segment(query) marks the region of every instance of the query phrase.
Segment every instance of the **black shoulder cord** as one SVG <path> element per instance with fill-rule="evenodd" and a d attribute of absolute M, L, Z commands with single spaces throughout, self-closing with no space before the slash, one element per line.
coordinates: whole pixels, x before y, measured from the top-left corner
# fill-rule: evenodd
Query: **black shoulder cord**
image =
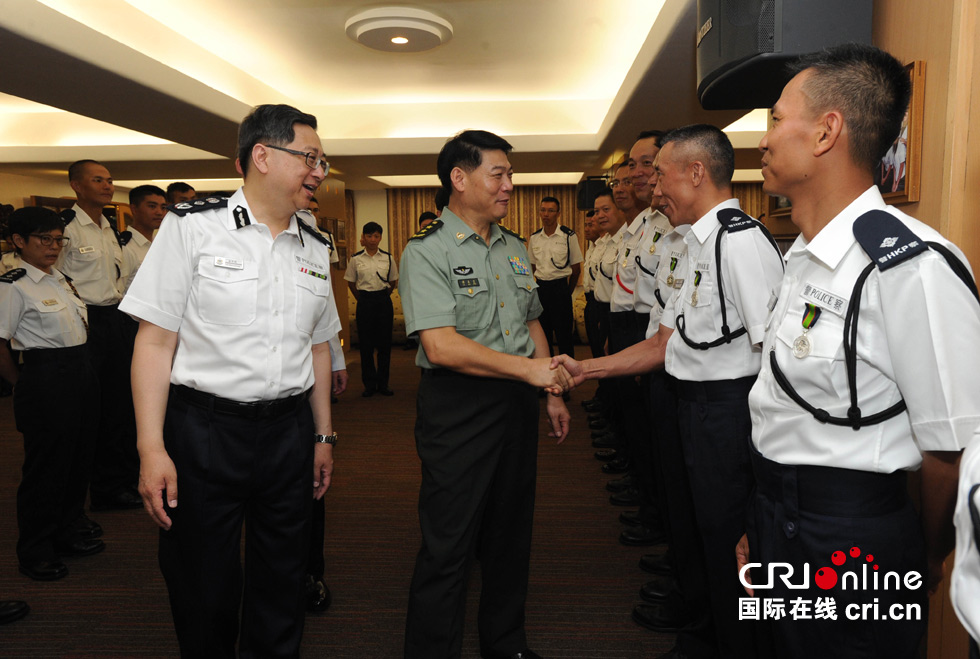
<path fill-rule="evenodd" d="M 569 267 L 570 263 L 570 238 L 571 234 L 566 233 L 566 257 L 564 265 L 559 265 L 554 261 L 553 257 L 550 259 L 554 267 L 560 270 Z"/>
<path fill-rule="evenodd" d="M 388 265 L 387 274 L 390 276 L 391 269 L 392 265 L 391 254 L 386 252 L 388 259 Z M 386 284 L 390 283 L 389 282 L 389 277 L 383 276 L 381 274 L 378 270 L 377 274 L 382 281 Z"/>
<path fill-rule="evenodd" d="M 980 484 L 974 484 L 969 491 L 968 500 L 968 505 L 973 527 L 974 543 L 980 552 L 980 514 L 974 502 L 974 498 L 977 491 L 980 487 Z"/>
<path fill-rule="evenodd" d="M 676 327 L 685 343 L 691 348 L 699 350 L 706 350 L 727 343 L 747 333 L 747 329 L 744 326 L 732 333 L 727 323 L 727 307 L 725 299 L 721 266 L 721 235 L 728 232 L 727 226 L 722 224 L 716 237 L 715 248 L 715 257 L 722 321 L 722 336 L 713 341 L 696 343 L 690 340 L 684 329 L 686 322 L 683 314 L 678 315 L 676 321 Z M 783 264 L 782 255 L 774 239 L 761 223 L 753 219 L 752 223 L 758 227 L 768 239 L 770 243 L 776 251 L 781 265 Z"/>
<path fill-rule="evenodd" d="M 641 255 L 636 255 L 635 260 L 637 266 L 642 272 L 655 279 L 656 279 L 656 273 L 650 271 L 643 266 L 641 262 Z M 655 297 L 662 310 L 665 307 L 665 303 L 660 295 L 659 288 L 655 286 L 654 291 Z"/>
<path fill-rule="evenodd" d="M 770 363 L 774 378 L 780 387 L 788 396 L 820 422 L 841 426 L 851 426 L 855 431 L 865 426 L 875 425 L 898 415 L 907 409 L 904 399 L 884 410 L 867 416 L 862 416 L 857 397 L 856 378 L 857 357 L 856 348 L 860 297 L 865 281 L 876 267 L 875 263 L 871 262 L 862 271 L 855 282 L 844 320 L 844 336 L 843 343 L 850 401 L 847 417 L 833 417 L 826 410 L 815 407 L 801 397 L 778 366 L 774 347 L 770 349 Z M 964 265 L 946 248 L 938 243 L 926 242 L 929 246 L 941 254 L 947 261 L 953 271 L 973 293 L 974 297 L 980 300 L 976 287 Z"/>

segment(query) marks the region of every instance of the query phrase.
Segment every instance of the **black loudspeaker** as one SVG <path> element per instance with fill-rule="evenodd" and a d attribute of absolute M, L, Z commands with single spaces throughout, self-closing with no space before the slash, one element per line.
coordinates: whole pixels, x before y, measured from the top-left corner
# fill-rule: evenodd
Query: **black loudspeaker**
<path fill-rule="evenodd" d="M 786 63 L 803 54 L 850 42 L 871 44 L 872 1 L 866 0 L 698 0 L 697 68 L 699 101 L 705 110 L 771 108 L 790 76 L 786 72 Z"/>
<path fill-rule="evenodd" d="M 589 177 L 579 182 L 577 186 L 576 197 L 578 210 L 592 210 L 594 207 L 594 202 L 596 195 L 608 186 L 607 180 L 603 177 L 597 178 Z"/>

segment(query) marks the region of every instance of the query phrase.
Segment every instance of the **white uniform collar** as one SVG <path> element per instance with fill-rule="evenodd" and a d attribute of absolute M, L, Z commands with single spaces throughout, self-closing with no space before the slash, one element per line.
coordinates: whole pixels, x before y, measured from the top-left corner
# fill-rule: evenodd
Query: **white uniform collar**
<path fill-rule="evenodd" d="M 814 257 L 831 269 L 835 269 L 855 241 L 852 229 L 854 221 L 862 214 L 873 209 L 884 209 L 886 206 L 877 187 L 873 185 L 835 216 L 808 244 L 801 233 L 792 249 L 805 249 Z"/>
<path fill-rule="evenodd" d="M 703 244 L 720 225 L 717 218 L 718 211 L 725 208 L 741 209 L 737 198 L 731 198 L 717 205 L 710 210 L 692 225 L 692 233 L 699 243 Z"/>
<path fill-rule="evenodd" d="M 76 203 L 72 209 L 75 213 L 75 221 L 77 221 L 81 224 L 92 224 L 102 229 L 102 221 L 103 217 L 101 214 L 97 219 L 93 218 Z M 106 220 L 106 224 L 108 224 L 108 220 Z"/>
<path fill-rule="evenodd" d="M 637 215 L 632 222 L 628 225 L 628 232 L 631 236 L 636 234 L 640 230 L 643 225 L 649 211 L 648 208 Z"/>
<path fill-rule="evenodd" d="M 256 224 L 260 224 L 251 210 L 244 193 L 244 188 L 240 187 L 228 200 L 225 219 L 225 226 L 230 231 Z M 302 241 L 295 212 L 290 218 L 288 227 L 281 233 L 292 234 Z"/>

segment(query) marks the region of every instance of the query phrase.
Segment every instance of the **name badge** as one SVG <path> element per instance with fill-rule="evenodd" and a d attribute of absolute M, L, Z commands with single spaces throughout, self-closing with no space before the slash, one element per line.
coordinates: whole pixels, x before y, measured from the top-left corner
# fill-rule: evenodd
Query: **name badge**
<path fill-rule="evenodd" d="M 778 300 L 778 294 L 774 291 L 772 291 L 769 300 L 767 304 L 768 312 L 772 312 Z"/>
<path fill-rule="evenodd" d="M 214 257 L 214 265 L 217 267 L 240 270 L 244 269 L 244 260 L 225 257 Z"/>
<path fill-rule="evenodd" d="M 848 300 L 839 296 L 808 283 L 806 283 L 801 291 L 800 296 L 804 299 L 842 318 L 846 312 Z"/>
<path fill-rule="evenodd" d="M 55 306 L 58 304 L 58 300 L 54 299 L 47 299 L 42 301 L 42 303 L 46 306 Z"/>
<path fill-rule="evenodd" d="M 81 246 L 83 247 L 79 247 L 78 252 L 81 254 L 86 254 L 91 253 L 95 251 L 95 247 L 93 246 Z"/>

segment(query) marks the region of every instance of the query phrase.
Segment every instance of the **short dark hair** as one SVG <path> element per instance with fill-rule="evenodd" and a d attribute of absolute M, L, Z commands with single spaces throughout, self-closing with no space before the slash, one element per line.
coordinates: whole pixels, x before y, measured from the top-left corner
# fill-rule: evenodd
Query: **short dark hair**
<path fill-rule="evenodd" d="M 560 212 L 561 207 L 560 202 L 556 197 L 551 196 L 547 196 L 542 198 L 540 203 L 553 203 L 557 206 L 557 210 Z"/>
<path fill-rule="evenodd" d="M 433 212 L 429 211 L 424 211 L 426 212 L 421 213 L 418 219 L 419 226 L 424 222 L 428 220 L 435 220 L 439 217 Z"/>
<path fill-rule="evenodd" d="M 375 233 L 383 234 L 383 229 L 381 225 L 377 223 L 372 221 L 365 224 L 362 230 L 362 235 L 367 235 Z"/>
<path fill-rule="evenodd" d="M 905 66 L 890 54 L 873 46 L 850 43 L 803 56 L 790 67 L 793 75 L 809 70 L 810 74 L 802 85 L 810 109 L 818 113 L 835 109 L 840 111 L 848 128 L 849 149 L 853 161 L 869 170 L 874 168 L 900 133 L 902 123 L 911 95 L 911 81 Z"/>
<path fill-rule="evenodd" d="M 316 131 L 317 123 L 315 116 L 303 112 L 291 106 L 283 104 L 267 104 L 257 106 L 244 118 L 239 128 L 237 156 L 243 177 L 247 175 L 250 163 L 252 149 L 257 144 L 267 142 L 277 146 L 282 146 L 291 143 L 295 138 L 294 124 L 308 125 Z"/>
<path fill-rule="evenodd" d="M 593 198 L 593 206 L 596 200 L 601 197 L 607 196 L 614 200 L 615 198 L 613 191 L 611 187 L 606 186 L 598 191 Z"/>
<path fill-rule="evenodd" d="M 82 159 L 71 164 L 68 169 L 69 182 L 73 181 L 80 180 L 86 167 L 91 164 L 103 166 L 100 162 L 90 159 Z"/>
<path fill-rule="evenodd" d="M 655 138 L 655 144 L 658 148 L 662 148 L 661 139 L 667 134 L 665 131 L 657 130 L 645 130 L 640 132 L 634 141 L 634 143 L 643 139 Z"/>
<path fill-rule="evenodd" d="M 56 212 L 48 208 L 37 206 L 29 206 L 14 211 L 8 218 L 7 229 L 8 236 L 12 237 L 15 234 L 20 235 L 25 241 L 29 240 L 29 236 L 34 233 L 45 233 L 55 230 L 64 230 L 64 222 Z M 14 244 L 16 253 L 21 253 L 20 249 Z"/>
<path fill-rule="evenodd" d="M 437 161 L 437 172 L 442 186 L 446 191 L 446 197 L 447 203 L 452 190 L 452 183 L 449 175 L 455 167 L 461 167 L 465 172 L 470 172 L 478 168 L 482 163 L 483 152 L 499 150 L 509 154 L 513 148 L 506 140 L 488 131 L 476 130 L 467 130 L 461 132 L 446 142 L 439 154 Z"/>
<path fill-rule="evenodd" d="M 730 185 L 735 170 L 735 159 L 734 150 L 730 140 L 724 132 L 715 126 L 707 124 L 695 124 L 672 130 L 661 138 L 662 147 L 671 142 L 676 142 L 692 147 L 695 151 L 695 159 L 700 159 L 705 166 L 711 181 L 718 187 Z"/>
<path fill-rule="evenodd" d="M 174 203 L 176 194 L 197 191 L 190 185 L 184 182 L 173 182 L 167 186 L 165 197 L 166 196 L 168 203 Z"/>
<path fill-rule="evenodd" d="M 159 196 L 166 199 L 166 195 L 165 191 L 157 186 L 151 185 L 141 185 L 132 189 L 129 193 L 129 201 L 130 205 L 137 205 L 142 202 L 144 198 L 153 195 Z"/>
<path fill-rule="evenodd" d="M 448 205 L 449 197 L 449 191 L 445 188 L 440 188 L 436 193 L 434 203 L 436 207 L 440 212 Z"/>

